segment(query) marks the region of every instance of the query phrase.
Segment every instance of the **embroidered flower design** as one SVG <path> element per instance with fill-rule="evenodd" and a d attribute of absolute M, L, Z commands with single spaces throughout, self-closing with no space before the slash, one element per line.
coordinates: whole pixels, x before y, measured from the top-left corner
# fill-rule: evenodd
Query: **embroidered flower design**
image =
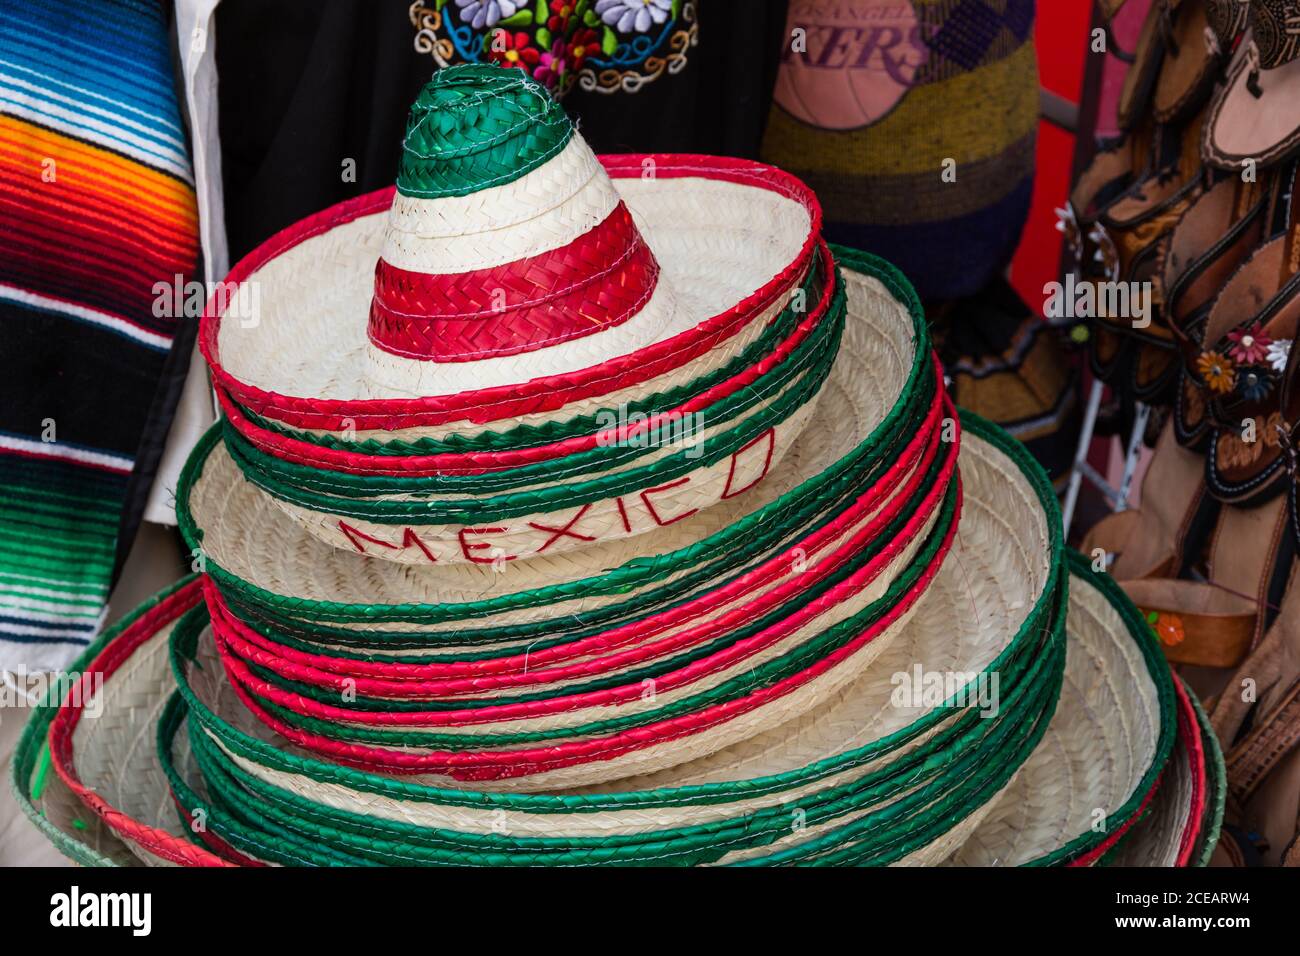
<path fill-rule="evenodd" d="M 1186 637 L 1184 623 L 1177 615 L 1161 612 L 1152 612 L 1147 618 L 1159 641 L 1166 646 L 1175 647 L 1183 643 Z"/>
<path fill-rule="evenodd" d="M 1266 369 L 1257 367 L 1238 369 L 1238 387 L 1243 397 L 1250 402 L 1263 402 L 1272 391 L 1273 381 L 1272 377 Z"/>
<path fill-rule="evenodd" d="M 568 2 L 563 3 L 553 3 L 550 8 L 550 15 L 546 22 L 546 26 L 550 33 L 557 36 L 561 36 L 568 32 L 570 20 L 575 12 L 575 4 Z"/>
<path fill-rule="evenodd" d="M 596 0 L 595 13 L 600 16 L 603 22 L 623 33 L 635 32 L 646 33 L 652 25 L 665 23 L 671 11 L 673 0 Z"/>
<path fill-rule="evenodd" d="M 1238 365 L 1259 364 L 1266 361 L 1269 347 L 1274 340 L 1257 323 L 1247 328 L 1235 330 L 1227 335 L 1232 344 L 1228 353 Z"/>
<path fill-rule="evenodd" d="M 463 18 L 476 30 L 494 26 L 501 20 L 515 15 L 524 4 L 523 0 L 455 0 Z"/>
<path fill-rule="evenodd" d="M 555 40 L 552 45 L 550 50 L 541 54 L 538 67 L 534 73 L 534 78 L 549 88 L 563 87 L 567 77 L 569 62 L 566 56 L 566 46 L 562 40 Z"/>
<path fill-rule="evenodd" d="M 1214 352 L 1205 352 L 1197 359 L 1197 369 L 1202 379 L 1210 390 L 1217 394 L 1224 395 L 1228 394 L 1233 390 L 1235 383 L 1235 370 L 1232 360 L 1227 356 Z"/>
<path fill-rule="evenodd" d="M 1267 360 L 1273 370 L 1280 373 L 1286 370 L 1292 345 L 1292 340 L 1273 340 L 1268 347 Z"/>
<path fill-rule="evenodd" d="M 599 55 L 601 51 L 601 39 L 596 30 L 587 28 L 580 28 L 574 35 L 568 46 L 567 51 L 570 66 L 575 72 L 581 70 L 589 57 Z"/>
<path fill-rule="evenodd" d="M 512 34 L 502 29 L 494 36 L 490 38 L 490 58 L 504 67 L 518 67 L 531 75 L 533 68 L 537 67 L 541 59 L 539 51 L 531 46 L 531 40 L 528 34 L 521 32 Z"/>

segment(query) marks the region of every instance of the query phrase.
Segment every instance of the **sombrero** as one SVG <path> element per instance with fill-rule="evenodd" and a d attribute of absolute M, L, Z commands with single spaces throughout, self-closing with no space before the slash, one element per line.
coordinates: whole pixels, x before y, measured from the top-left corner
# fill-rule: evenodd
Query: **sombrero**
<path fill-rule="evenodd" d="M 1300 148 L 1300 105 L 1295 94 L 1300 78 L 1299 46 L 1291 25 L 1300 13 L 1300 4 L 1293 0 L 1253 0 L 1236 6 L 1246 9 L 1249 31 L 1222 89 L 1216 97 L 1204 130 L 1203 151 L 1206 161 L 1222 169 L 1240 172 L 1248 162 L 1261 170 L 1288 159 Z"/>
<path fill-rule="evenodd" d="M 204 313 L 202 342 L 224 410 L 227 449 L 245 475 L 311 532 L 335 546 L 405 563 L 490 561 L 464 544 L 473 529 L 494 526 L 504 555 L 559 553 L 589 541 L 641 534 L 749 490 L 779 462 L 814 411 L 843 329 L 843 296 L 818 233 L 821 213 L 806 186 L 768 166 L 713 158 L 664 155 L 597 160 L 547 90 L 520 71 L 467 65 L 439 71 L 411 108 L 396 187 L 328 209 L 272 238 L 238 265 Z"/>
<path fill-rule="evenodd" d="M 872 671 L 796 723 L 672 770 L 568 794 L 501 794 L 441 789 L 319 760 L 292 747 L 248 713 L 222 676 L 210 639 L 203 655 L 204 615 L 192 587 L 141 626 L 129 626 L 88 669 L 105 673 L 105 716 L 128 698 L 146 703 L 120 712 L 136 726 L 96 735 L 94 746 L 112 743 L 92 781 L 78 752 L 87 734 L 70 702 L 55 722 L 52 753 L 60 773 L 137 823 L 106 815 L 150 863 L 176 855 L 163 832 L 208 863 L 218 858 L 318 863 L 413 862 L 733 862 L 737 863 L 936 862 L 954 850 L 1037 742 L 1055 704 L 1064 656 L 1059 534 L 1048 521 L 1051 490 L 1020 447 L 991 427 L 971 419 L 964 459 L 969 497 L 957 548 L 905 631 Z M 955 707 L 945 700 L 898 706 L 895 675 L 917 668 L 1004 677 L 998 718 L 985 720 L 974 706 Z M 157 807 L 141 820 L 134 809 L 150 802 L 122 796 L 116 770 L 157 722 L 165 756 L 149 773 L 132 772 L 128 780 L 155 779 Z M 205 821 L 202 836 L 218 849 L 206 858 L 186 840 L 153 770 L 169 777 L 170 790 L 193 818 Z M 203 667 L 191 664 L 189 640 Z M 166 666 L 169 636 L 174 672 Z M 167 702 L 179 676 L 181 693 Z M 176 733 L 187 711 L 187 732 Z"/>
<path fill-rule="evenodd" d="M 188 540 L 204 557 L 222 660 L 249 707 L 276 729 L 317 753 L 368 768 L 437 775 L 515 789 L 578 785 L 681 761 L 792 719 L 860 672 L 898 633 L 947 552 L 957 515 L 955 423 L 945 409 L 918 306 L 891 294 L 902 282 L 891 269 L 863 258 L 849 278 L 852 324 L 809 433 L 754 492 L 643 536 L 489 567 L 417 567 L 399 575 L 386 563 L 322 545 L 287 518 L 232 467 L 215 435 L 197 447 L 181 487 L 179 513 Z M 713 728 L 707 714 L 744 713 Z M 356 691 L 353 701 L 339 700 L 343 688 Z"/>
<path fill-rule="evenodd" d="M 1150 805 L 1177 735 L 1173 677 L 1150 628 L 1108 575 L 1095 573 L 1083 556 L 1070 552 L 1069 643 L 1062 696 L 1044 738 L 1015 779 L 950 863 L 963 866 L 1078 865 L 1095 863 L 1133 827 Z"/>
<path fill-rule="evenodd" d="M 1148 811 L 1100 862 L 1108 866 L 1175 867 L 1206 866 L 1219 838 L 1224 810 L 1225 790 L 1223 755 L 1202 708 L 1180 679 L 1175 678 L 1178 708 L 1178 731 L 1173 752 L 1162 775 Z"/>
<path fill-rule="evenodd" d="M 526 78 L 468 69 L 439 74 L 413 111 L 399 192 L 317 216 L 236 275 L 239 286 L 261 291 L 263 308 L 245 328 L 229 309 L 209 309 L 204 340 L 228 417 L 196 446 L 178 488 L 178 520 L 201 572 L 87 653 L 106 717 L 88 722 L 71 694 L 48 722 L 49 765 L 59 783 L 145 863 L 646 865 L 933 864 L 954 855 L 985 822 L 1048 738 L 1067 670 L 1067 568 L 1056 500 L 1042 471 L 1001 430 L 951 409 L 914 292 L 880 260 L 821 244 L 806 190 L 771 170 L 707 158 L 654 157 L 605 216 L 627 209 L 626 223 L 590 243 L 625 250 L 571 258 L 625 271 L 608 291 L 567 276 L 550 299 L 526 293 L 485 315 L 464 306 L 503 263 L 465 262 L 484 238 L 463 226 L 481 204 L 508 233 L 492 251 L 535 252 L 511 289 L 542 283 L 532 221 L 561 221 L 591 199 L 584 186 L 556 191 L 546 164 L 584 149 L 550 99 Z M 698 459 L 679 441 L 628 450 L 624 426 L 590 428 L 616 394 L 649 415 L 692 406 L 707 417 Z M 1158 683 L 1121 654 L 1098 659 L 1132 690 L 1132 714 L 1150 716 Z M 774 258 L 722 270 L 725 289 L 700 306 L 717 261 L 707 251 L 731 223 L 736 255 Z M 607 346 L 680 320 L 684 331 L 596 357 L 541 352 Z M 473 398 L 428 384 L 457 380 L 463 361 L 486 361 Z M 1148 737 L 1135 733 L 1119 781 L 1146 780 Z M 329 337 L 369 302 L 370 334 L 351 343 Z M 672 270 L 657 236 L 691 231 Z M 719 490 L 694 500 L 668 494 L 710 475 Z M 502 353 L 483 360 L 455 352 L 472 339 Z M 517 352 L 552 325 L 563 342 Z M 600 193 L 610 182 L 593 159 L 584 182 Z M 634 528 L 625 513 L 639 505 L 654 521 Z M 594 388 L 615 367 L 631 375 Z M 758 447 L 758 469 L 737 456 Z"/>

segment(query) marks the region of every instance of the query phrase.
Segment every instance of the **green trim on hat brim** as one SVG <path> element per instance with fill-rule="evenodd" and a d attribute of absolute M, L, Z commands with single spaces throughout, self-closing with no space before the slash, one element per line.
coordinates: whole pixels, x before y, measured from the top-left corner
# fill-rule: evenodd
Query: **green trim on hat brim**
<path fill-rule="evenodd" d="M 472 834 L 377 819 L 318 805 L 251 776 L 224 757 L 202 730 L 192 731 L 193 748 L 211 788 L 214 760 L 229 777 L 215 787 L 220 795 L 237 783 L 233 800 L 225 799 L 225 810 L 238 812 L 255 808 L 260 819 L 276 819 L 275 832 L 281 839 L 301 839 L 318 848 L 334 839 L 350 845 L 343 855 L 357 854 L 381 862 L 415 862 L 457 865 L 588 865 L 596 863 L 643 863 L 689 865 L 712 862 L 731 850 L 765 845 L 790 832 L 791 807 L 783 803 L 737 817 L 704 824 L 607 837 L 515 837 L 493 834 Z M 999 720 L 985 720 L 970 708 L 934 738 L 890 766 L 798 801 L 809 827 L 922 784 L 902 801 L 871 816 L 866 824 L 877 838 L 885 816 L 903 816 L 909 807 L 941 794 L 952 780 L 966 781 L 978 767 L 1017 768 L 1020 761 L 996 751 L 1005 736 L 1031 743 L 1015 751 L 1015 758 L 1032 750 L 1037 730 L 1054 705 L 1064 664 L 1064 604 L 1057 599 L 1054 625 L 1047 629 L 1054 652 L 1047 654 L 1026 647 L 1016 663 L 1017 680 L 1010 681 Z M 951 768 L 955 754 L 958 764 L 970 770 L 953 773 L 947 781 L 938 776 Z M 925 816 L 922 812 L 905 816 L 905 823 Z M 1026 730 L 1017 719 L 1023 715 L 1030 719 Z M 991 789 L 1000 789 L 1004 782 L 995 778 Z M 951 817 L 951 806 L 944 806 L 945 819 Z M 237 842 L 233 834 L 222 833 L 223 838 Z M 256 798 L 240 787 L 255 789 Z M 983 746 L 992 740 L 994 753 Z"/>
<path fill-rule="evenodd" d="M 881 282 L 892 295 L 907 307 L 913 323 L 914 363 L 897 403 L 876 429 L 849 455 L 763 508 L 710 537 L 671 554 L 634 561 L 614 571 L 588 579 L 482 601 L 455 605 L 406 604 L 400 605 L 349 604 L 337 602 L 307 601 L 274 593 L 242 580 L 219 566 L 208 556 L 207 571 L 220 588 L 239 594 L 243 602 L 265 609 L 271 615 L 289 610 L 316 620 L 433 623 L 488 615 L 512 608 L 550 603 L 570 596 L 617 593 L 669 575 L 670 571 L 694 564 L 698 555 L 717 551 L 780 513 L 792 503 L 813 496 L 847 470 L 861 466 L 862 461 L 885 441 L 894 440 L 919 389 L 933 388 L 933 368 L 930 362 L 930 341 L 923 310 L 903 275 L 880 259 L 855 253 L 845 253 L 844 261 L 856 270 Z M 189 548 L 201 548 L 202 536 L 189 509 L 189 498 L 217 436 L 212 430 L 201 439 L 184 467 L 177 489 L 177 521 Z"/>
<path fill-rule="evenodd" d="M 523 449 L 551 444 L 569 438 L 599 432 L 604 421 L 648 417 L 673 410 L 697 396 L 755 366 L 791 335 L 805 313 L 795 309 L 795 302 L 817 302 L 821 294 L 821 253 L 815 249 L 812 265 L 791 302 L 765 327 L 760 335 L 724 366 L 674 388 L 627 403 L 625 410 L 608 408 L 562 421 L 551 420 L 538 424 L 522 424 L 501 432 L 490 431 L 473 434 L 454 432 L 439 438 L 382 441 L 377 439 L 346 441 L 333 434 L 300 431 L 241 406 L 242 413 L 258 428 L 327 449 L 367 455 L 401 457 L 414 455 L 459 454 Z"/>
<path fill-rule="evenodd" d="M 41 794 L 33 792 L 38 765 L 48 760 L 48 730 L 60 707 L 61 701 L 51 701 L 48 695 L 34 709 L 22 732 L 14 752 L 9 777 L 11 792 L 22 811 L 65 857 L 81 865 L 93 867 L 118 866 L 117 862 L 87 844 L 80 838 L 63 830 L 47 819 L 37 805 Z M 105 631 L 81 652 L 64 673 L 82 673 L 116 637 L 159 604 L 192 582 L 196 575 L 189 575 L 151 597 Z"/>
<path fill-rule="evenodd" d="M 857 750 L 820 761 L 793 774 L 780 774 L 738 784 L 693 786 L 665 792 L 656 791 L 611 795 L 558 796 L 541 794 L 490 793 L 424 786 L 281 751 L 228 725 L 207 711 L 186 687 L 181 687 L 192 716 L 215 734 L 227 748 L 238 755 L 275 769 L 394 798 L 471 807 L 520 809 L 535 812 L 568 812 L 635 806 L 671 805 L 677 802 L 732 800 L 736 793 L 755 795 L 826 777 L 870 758 Z M 1051 554 L 1049 572 L 1040 601 L 989 669 L 1005 670 L 1016 653 L 1041 630 L 1042 603 L 1050 600 L 1064 582 L 1065 565 L 1058 507 L 1049 481 L 1024 448 L 994 424 L 963 412 L 962 418 L 966 431 L 986 441 L 1018 465 L 1046 511 Z M 932 726 L 943 714 L 936 710 L 913 725 L 873 745 L 872 753 L 887 752 Z"/>

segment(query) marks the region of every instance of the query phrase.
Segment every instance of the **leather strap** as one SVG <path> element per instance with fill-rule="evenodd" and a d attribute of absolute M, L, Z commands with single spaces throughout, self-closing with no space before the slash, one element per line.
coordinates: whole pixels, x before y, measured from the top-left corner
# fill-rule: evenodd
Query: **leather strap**
<path fill-rule="evenodd" d="M 1300 743 L 1300 678 L 1296 678 L 1280 701 L 1262 718 L 1257 720 L 1251 729 L 1226 755 L 1229 785 L 1235 799 L 1244 806 L 1273 769 Z"/>

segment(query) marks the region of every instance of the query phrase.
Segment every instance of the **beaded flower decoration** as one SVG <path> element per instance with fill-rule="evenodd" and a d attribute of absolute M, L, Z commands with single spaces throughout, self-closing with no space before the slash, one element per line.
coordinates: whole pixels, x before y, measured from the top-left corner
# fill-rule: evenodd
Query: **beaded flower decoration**
<path fill-rule="evenodd" d="M 1273 339 L 1258 322 L 1249 326 L 1232 331 L 1217 349 L 1206 349 L 1199 356 L 1195 365 L 1200 378 L 1209 391 L 1219 397 L 1237 396 L 1250 402 L 1260 402 L 1266 400 L 1277 385 L 1289 359 L 1291 340 Z"/>

